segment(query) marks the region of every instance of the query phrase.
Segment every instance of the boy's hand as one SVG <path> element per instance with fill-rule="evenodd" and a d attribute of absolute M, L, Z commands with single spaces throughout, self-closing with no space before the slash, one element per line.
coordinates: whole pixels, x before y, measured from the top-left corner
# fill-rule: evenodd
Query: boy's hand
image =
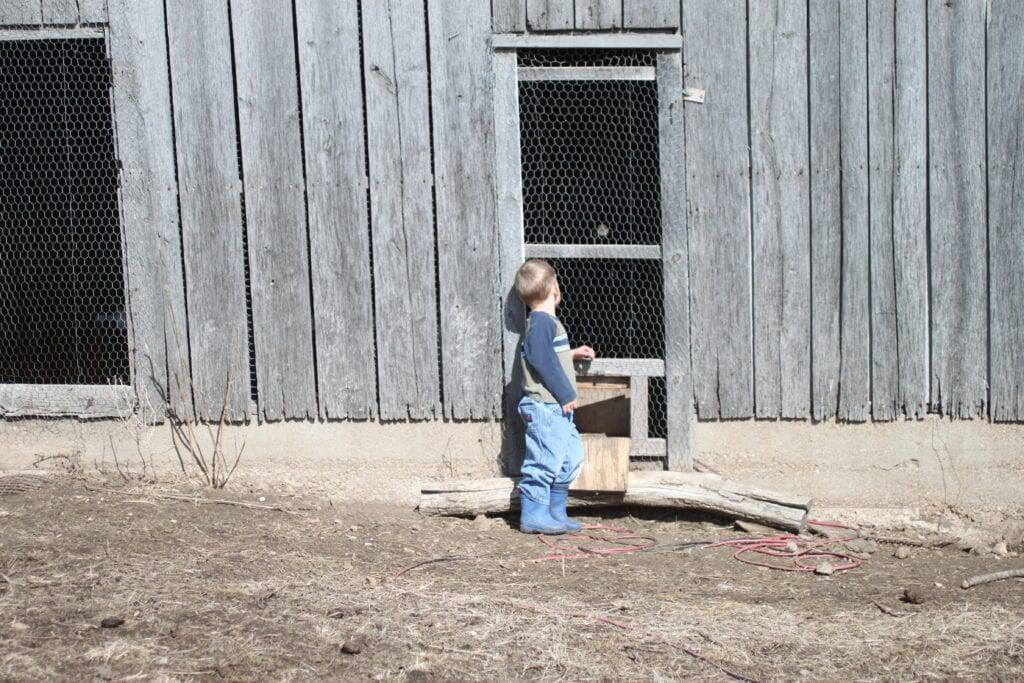
<path fill-rule="evenodd" d="M 593 349 L 588 346 L 581 346 L 571 351 L 573 360 L 582 361 L 589 361 L 594 359 L 596 355 Z"/>
<path fill-rule="evenodd" d="M 574 412 L 576 407 L 576 401 L 574 400 L 561 407 L 562 409 L 563 415 L 567 415 Z"/>

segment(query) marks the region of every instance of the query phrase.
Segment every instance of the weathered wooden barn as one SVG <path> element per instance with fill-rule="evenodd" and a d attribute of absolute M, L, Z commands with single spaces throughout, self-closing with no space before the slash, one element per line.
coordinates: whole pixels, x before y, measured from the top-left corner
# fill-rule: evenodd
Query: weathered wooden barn
<path fill-rule="evenodd" d="M 886 421 L 940 415 L 1024 422 L 1024 3 L 1011 0 L 0 0 L 0 415 L 106 417 L 133 405 L 150 413 L 236 420 L 491 420 L 501 418 L 521 312 L 508 296 L 511 275 L 525 256 L 549 257 L 563 275 L 564 316 L 575 342 L 593 345 L 601 358 L 586 372 L 626 377 L 630 386 L 634 454 L 689 467 L 691 420 Z"/>

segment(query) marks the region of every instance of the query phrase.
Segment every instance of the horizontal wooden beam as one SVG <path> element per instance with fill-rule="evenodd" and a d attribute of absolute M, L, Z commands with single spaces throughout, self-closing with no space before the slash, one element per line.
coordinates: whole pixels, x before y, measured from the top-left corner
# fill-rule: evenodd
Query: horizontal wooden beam
<path fill-rule="evenodd" d="M 133 412 L 136 403 L 134 388 L 126 385 L 64 385 L 36 384 L 0 384 L 0 417 L 14 418 L 21 417 L 64 417 L 95 418 L 120 416 Z"/>
<path fill-rule="evenodd" d="M 567 67 L 554 66 L 550 67 L 519 67 L 518 72 L 518 81 L 617 81 L 621 80 L 638 81 L 654 81 L 656 77 L 654 67 L 646 66 L 591 67 L 584 66 L 576 67 Z"/>
<path fill-rule="evenodd" d="M 621 359 L 600 358 L 590 361 L 582 361 L 574 363 L 578 375 L 587 376 L 629 377 L 636 376 L 657 377 L 664 376 L 665 369 L 664 361 L 660 359 Z"/>
<path fill-rule="evenodd" d="M 37 29 L 12 29 L 0 28 L 0 41 L 56 40 L 79 39 L 90 39 L 103 38 L 105 33 L 103 28 L 93 27 L 73 27 L 69 28 L 51 27 L 44 27 Z"/>
<path fill-rule="evenodd" d="M 666 440 L 663 438 L 636 438 L 631 440 L 630 449 L 630 456 L 657 457 L 663 457 L 667 454 Z"/>
<path fill-rule="evenodd" d="M 661 260 L 661 247 L 657 245 L 612 245 L 608 244 L 596 245 L 536 244 L 524 244 L 524 255 L 528 258 L 596 258 L 619 259 L 642 259 Z"/>
<path fill-rule="evenodd" d="M 636 33 L 597 33 L 593 34 L 496 34 L 492 36 L 492 47 L 496 50 L 510 50 L 535 48 L 558 49 L 631 49 L 680 50 L 682 46 L 682 37 L 678 34 Z"/>

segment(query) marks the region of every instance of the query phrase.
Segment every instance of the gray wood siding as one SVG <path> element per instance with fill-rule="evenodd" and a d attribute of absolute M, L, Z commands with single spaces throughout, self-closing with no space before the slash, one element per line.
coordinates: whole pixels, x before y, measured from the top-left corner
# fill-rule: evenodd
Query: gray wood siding
<path fill-rule="evenodd" d="M 801 418 L 808 416 L 810 387 L 810 232 L 806 3 L 789 1 L 780 3 L 753 3 L 750 8 L 750 88 L 753 231 L 753 287 L 755 402 L 757 417 Z"/>
<path fill-rule="evenodd" d="M 628 29 L 643 29 L 674 28 L 680 26 L 680 2 L 676 0 L 623 0 L 623 16 L 624 26 Z"/>
<path fill-rule="evenodd" d="M 78 0 L 78 4 L 80 19 L 81 23 L 104 23 L 108 21 L 107 0 Z"/>
<path fill-rule="evenodd" d="M 193 383 L 198 416 L 218 420 L 223 408 L 231 421 L 244 419 L 249 408 L 250 386 L 245 292 L 241 192 L 235 135 L 210 135 L 211 130 L 230 132 L 236 128 L 230 43 L 222 39 L 229 32 L 227 4 L 203 3 L 197 6 L 188 0 L 170 0 L 166 3 L 178 173 L 178 189 L 186 275 Z"/>
<path fill-rule="evenodd" d="M 526 9 L 525 0 L 492 0 L 492 25 L 494 33 L 523 33 L 526 29 Z"/>
<path fill-rule="evenodd" d="M 687 86 L 707 89 L 703 105 L 686 109 L 686 184 L 688 215 L 693 380 L 699 415 L 703 418 L 749 418 L 753 412 L 752 363 L 750 202 L 745 18 L 746 4 L 741 0 L 691 0 L 685 4 L 683 19 L 684 81 Z M 733 30 L 721 31 L 720 26 L 732 26 Z"/>
<path fill-rule="evenodd" d="M 296 62 L 291 5 L 280 3 L 264 3 L 253 0 L 232 0 L 231 10 L 237 78 L 237 91 L 251 278 L 253 322 L 260 414 L 269 421 L 317 416 L 308 254 Z"/>
<path fill-rule="evenodd" d="M 429 22 L 436 207 L 445 415 L 454 419 L 489 418 L 501 415 L 501 345 L 500 308 L 495 273 L 499 272 L 495 234 L 494 139 L 492 57 L 488 42 L 490 19 L 488 5 L 470 0 L 429 4 Z"/>
<path fill-rule="evenodd" d="M 574 0 L 526 0 L 526 19 L 527 27 L 533 31 L 553 31 L 570 30 L 574 28 Z"/>
<path fill-rule="evenodd" d="M 988 34 L 988 190 L 991 290 L 991 418 L 1002 421 L 1024 421 L 1024 40 L 1024 4 L 1010 0 L 996 0 L 992 3 Z"/>
<path fill-rule="evenodd" d="M 623 24 L 623 6 L 621 0 L 575 0 L 575 28 L 582 30 L 608 30 L 621 28 Z"/>
<path fill-rule="evenodd" d="M 42 8 L 40 0 L 4 0 L 0 5 L 0 26 L 29 25 L 41 24 L 42 19 Z"/>
<path fill-rule="evenodd" d="M 295 3 L 302 96 L 314 318 L 317 342 L 316 350 L 320 416 L 326 419 L 346 418 L 367 419 L 377 414 L 373 307 L 367 198 L 368 185 L 365 156 L 362 78 L 359 47 L 360 31 L 357 9 L 352 3 L 339 3 L 332 0 L 299 0 Z"/>
<path fill-rule="evenodd" d="M 951 0 L 928 3 L 928 115 L 931 247 L 931 402 L 941 413 L 967 418 L 984 415 L 987 401 L 988 329 L 986 240 L 985 145 L 985 59 L 986 3 L 978 0 Z"/>
<path fill-rule="evenodd" d="M 75 24 L 79 22 L 79 9 L 77 0 L 42 0 L 42 23 L 47 24 Z"/>
<path fill-rule="evenodd" d="M 430 139 L 430 112 L 425 19 L 415 0 L 383 0 L 363 5 L 363 17 L 365 73 L 377 333 L 379 401 L 381 419 L 427 419 L 439 411 L 439 375 Z"/>

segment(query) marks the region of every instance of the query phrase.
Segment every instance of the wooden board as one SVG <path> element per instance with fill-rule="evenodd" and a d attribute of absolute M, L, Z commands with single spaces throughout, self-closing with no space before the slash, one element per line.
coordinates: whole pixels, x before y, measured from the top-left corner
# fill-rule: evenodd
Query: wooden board
<path fill-rule="evenodd" d="M 684 4 L 683 29 L 684 85 L 707 89 L 705 103 L 687 107 L 685 120 L 690 286 L 693 378 L 699 416 L 709 418 L 741 418 L 753 415 L 752 359 L 750 204 L 747 100 L 746 3 L 741 0 L 690 0 Z"/>
<path fill-rule="evenodd" d="M 245 291 L 241 189 L 235 137 L 236 124 L 227 4 L 203 3 L 197 6 L 188 0 L 167 0 L 169 58 L 173 91 L 178 178 L 178 187 L 187 289 L 192 373 L 197 414 L 204 419 L 217 420 L 225 406 L 228 420 L 245 419 L 251 396 Z"/>
<path fill-rule="evenodd" d="M 492 28 L 495 33 L 523 33 L 526 29 L 526 0 L 492 0 Z"/>
<path fill-rule="evenodd" d="M 175 181 L 175 169 L 163 3 L 158 0 L 110 0 L 110 45 L 113 101 L 120 165 L 120 207 L 125 246 L 125 263 L 133 377 L 133 381 L 145 419 L 162 419 L 168 408 L 179 416 L 191 416 L 192 404 L 187 332 Z"/>
<path fill-rule="evenodd" d="M 607 437 L 602 435 L 582 434 L 585 455 L 583 465 L 577 478 L 569 487 L 574 491 L 619 492 L 625 492 L 629 467 L 629 450 L 630 440 L 626 438 Z"/>
<path fill-rule="evenodd" d="M 526 0 L 526 19 L 528 28 L 533 31 L 555 31 L 572 30 L 574 26 L 574 0 Z"/>
<path fill-rule="evenodd" d="M 838 409 L 840 336 L 839 332 L 841 265 L 841 199 L 840 174 L 839 1 L 830 0 L 809 4 L 809 66 L 811 189 L 811 263 L 812 415 L 815 420 L 826 420 L 835 416 Z"/>
<path fill-rule="evenodd" d="M 896 52 L 895 44 L 896 32 L 895 4 L 886 0 L 868 0 L 867 35 L 868 78 L 867 87 L 870 202 L 869 206 L 870 270 L 871 415 L 874 420 L 893 420 L 899 411 L 898 339 L 894 241 L 894 191 L 900 180 L 895 174 L 895 116 Z"/>
<path fill-rule="evenodd" d="M 79 9 L 77 0 L 42 0 L 42 23 L 47 24 L 77 24 L 79 21 Z"/>
<path fill-rule="evenodd" d="M 362 75 L 359 50 L 360 29 L 357 8 L 351 3 L 340 3 L 329 0 L 299 0 L 295 3 L 301 82 L 311 268 L 316 345 L 320 417 L 327 419 L 367 419 L 377 415 L 374 335 L 367 176 L 364 131 Z"/>
<path fill-rule="evenodd" d="M 985 152 L 985 55 L 986 3 L 963 0 L 928 3 L 928 104 L 931 307 L 931 399 L 933 407 L 946 415 L 965 418 L 984 416 L 987 399 L 988 335 Z"/>
<path fill-rule="evenodd" d="M 382 0 L 363 7 L 364 74 L 366 94 L 377 339 L 380 416 L 383 420 L 432 418 L 440 406 L 433 218 L 429 104 L 425 18 L 414 0 Z"/>
<path fill-rule="evenodd" d="M 860 423 L 870 418 L 870 315 L 868 155 L 867 98 L 867 57 L 866 0 L 844 0 L 840 5 L 840 40 L 836 46 L 840 51 L 839 79 L 840 95 L 840 156 L 842 263 L 840 337 L 840 365 L 838 418 Z"/>
<path fill-rule="evenodd" d="M 991 283 L 991 417 L 999 421 L 1024 420 L 1024 282 L 1024 147 L 1020 142 L 1024 133 L 1024 64 L 1024 4 L 1010 0 L 996 0 L 992 3 L 988 33 L 988 194 Z"/>
<path fill-rule="evenodd" d="M 805 418 L 809 413 L 810 377 L 810 222 L 807 75 L 807 5 L 796 2 L 774 3 L 755 2 L 750 5 L 750 92 L 753 229 L 753 286 L 755 397 L 756 416 L 762 418 Z"/>
<path fill-rule="evenodd" d="M 230 4 L 236 66 L 239 121 L 245 192 L 257 381 L 260 388 L 259 411 L 266 420 L 316 417 L 317 413 L 310 292 L 310 286 L 296 59 L 291 4 L 265 3 L 254 0 L 235 0 Z"/>
<path fill-rule="evenodd" d="M 488 3 L 464 0 L 428 5 L 432 86 L 436 218 L 438 238 L 445 416 L 456 419 L 484 419 L 499 416 L 501 391 L 501 343 L 500 310 L 496 279 L 498 268 L 495 228 L 493 81 L 491 76 L 490 19 Z"/>
<path fill-rule="evenodd" d="M 676 0 L 623 0 L 623 26 L 628 29 L 644 29 L 675 28 L 680 25 L 680 2 Z"/>
<path fill-rule="evenodd" d="M 574 420 L 580 432 L 586 434 L 601 434 L 613 437 L 630 437 L 630 424 L 631 406 L 629 381 L 625 378 L 577 378 L 578 395 Z"/>
<path fill-rule="evenodd" d="M 77 385 L 1 384 L 0 389 L 0 417 L 7 418 L 42 417 L 76 417 L 82 419 L 92 419 L 108 417 L 122 417 L 130 415 L 136 406 L 136 396 L 132 387 L 121 385 L 100 386 L 96 385 Z"/>
<path fill-rule="evenodd" d="M 656 68 L 659 97 L 659 155 L 661 187 L 662 263 L 664 298 L 665 352 L 664 373 L 666 387 L 666 424 L 668 429 L 666 443 L 669 469 L 687 470 L 692 468 L 694 422 L 692 373 L 690 351 L 690 277 L 688 252 L 685 107 L 682 97 L 682 60 L 680 52 L 658 54 Z M 647 438 L 646 409 L 642 415 L 633 410 L 634 425 L 630 431 L 636 447 L 641 435 Z M 648 380 L 635 376 L 631 380 L 643 396 L 636 401 L 638 406 L 642 400 L 646 408 Z"/>
<path fill-rule="evenodd" d="M 106 23 L 108 18 L 107 8 L 107 4 L 106 0 L 78 0 L 78 4 L 80 19 L 80 23 Z"/>
<path fill-rule="evenodd" d="M 621 28 L 623 24 L 623 11 L 622 0 L 575 0 L 575 28 L 583 30 L 609 30 Z"/>
<path fill-rule="evenodd" d="M 0 5 L 0 26 L 25 25 L 39 25 L 42 20 L 41 5 L 40 0 L 4 0 Z"/>

